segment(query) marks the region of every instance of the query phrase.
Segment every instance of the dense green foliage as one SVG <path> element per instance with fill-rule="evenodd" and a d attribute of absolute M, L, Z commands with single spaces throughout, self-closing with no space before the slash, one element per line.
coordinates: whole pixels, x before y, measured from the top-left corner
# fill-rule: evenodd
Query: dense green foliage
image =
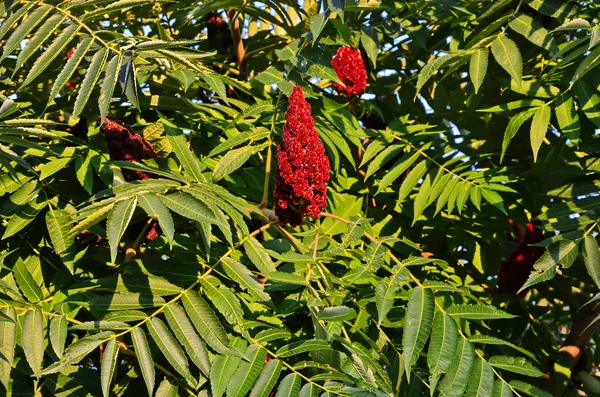
<path fill-rule="evenodd" d="M 600 394 L 599 304 L 600 256 L 597 243 L 600 202 L 600 45 L 599 4 L 583 0 L 468 0 L 412 1 L 371 0 L 285 1 L 214 0 L 205 2 L 137 0 L 24 0 L 0 2 L 0 99 L 0 388 L 2 395 L 43 396 L 361 396 L 571 396 Z M 331 164 L 327 209 L 318 220 L 307 218 L 297 229 L 280 225 L 272 210 L 276 146 L 280 143 L 288 96 L 295 85 L 302 85 Z M 149 141 L 159 157 L 137 162 L 111 160 L 101 122 L 119 119 Z M 367 95 L 348 98 L 331 87 L 338 79 L 330 61 L 341 45 L 362 50 L 368 74 Z M 528 223 L 536 242 L 516 236 Z"/>

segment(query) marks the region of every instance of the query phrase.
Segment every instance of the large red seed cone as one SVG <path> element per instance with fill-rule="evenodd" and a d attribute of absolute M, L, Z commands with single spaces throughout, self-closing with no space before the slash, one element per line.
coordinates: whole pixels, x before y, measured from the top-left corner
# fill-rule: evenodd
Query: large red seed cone
<path fill-rule="evenodd" d="M 276 155 L 278 164 L 276 172 L 276 181 L 274 191 L 274 200 L 275 212 L 282 225 L 289 224 L 293 227 L 298 226 L 302 221 L 303 215 L 317 218 L 322 210 L 326 205 L 326 197 L 327 183 L 329 179 L 330 163 L 326 156 L 324 147 L 314 126 L 314 121 L 311 116 L 311 107 L 305 99 L 301 87 L 296 86 L 289 98 L 289 105 L 285 115 L 286 123 L 283 129 L 283 142 L 278 146 Z"/>

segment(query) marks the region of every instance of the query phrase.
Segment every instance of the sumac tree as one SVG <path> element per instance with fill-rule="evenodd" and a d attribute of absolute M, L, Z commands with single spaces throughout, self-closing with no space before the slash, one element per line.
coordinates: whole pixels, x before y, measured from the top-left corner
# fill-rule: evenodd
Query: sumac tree
<path fill-rule="evenodd" d="M 600 258 L 598 244 L 600 193 L 600 46 L 599 3 L 590 0 L 298 1 L 18 0 L 0 2 L 0 391 L 7 396 L 394 396 L 591 396 L 599 394 Z"/>

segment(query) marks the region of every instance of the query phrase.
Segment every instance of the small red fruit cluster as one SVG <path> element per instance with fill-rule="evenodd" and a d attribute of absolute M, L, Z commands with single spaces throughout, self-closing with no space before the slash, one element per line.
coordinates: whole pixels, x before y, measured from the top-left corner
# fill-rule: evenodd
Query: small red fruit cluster
<path fill-rule="evenodd" d="M 507 292 L 513 294 L 517 294 L 518 290 L 524 285 L 534 268 L 534 264 L 544 252 L 544 248 L 530 245 L 544 240 L 544 232 L 534 227 L 542 222 L 537 221 L 527 223 L 525 231 L 523 231 L 520 225 L 511 219 L 509 220 L 515 232 L 516 238 L 510 235 L 509 240 L 518 243 L 518 247 L 510 256 L 508 260 L 500 263 L 497 281 L 498 287 Z"/>
<path fill-rule="evenodd" d="M 212 11 L 205 15 L 205 25 L 207 29 L 207 36 L 208 40 L 213 46 L 226 47 L 232 44 L 232 40 L 228 24 L 223 19 L 223 18 L 214 11 Z"/>
<path fill-rule="evenodd" d="M 107 143 L 111 160 L 118 161 L 140 162 L 145 159 L 157 158 L 158 154 L 154 150 L 150 144 L 139 134 L 132 131 L 120 122 L 108 117 L 106 117 L 101 127 L 101 131 L 104 135 Z M 122 170 L 124 178 L 128 181 L 150 179 L 148 174 L 140 171 L 126 170 Z M 97 122 L 100 123 L 100 117 Z"/>
<path fill-rule="evenodd" d="M 366 89 L 367 79 L 367 74 L 362 56 L 360 51 L 351 47 L 345 46 L 339 48 L 331 63 L 338 77 L 344 85 L 334 82 L 333 85 L 338 92 L 345 92 L 347 96 L 360 95 L 364 93 Z"/>
<path fill-rule="evenodd" d="M 275 213 L 278 217 L 281 225 L 289 224 L 293 227 L 301 225 L 303 215 L 317 218 L 322 210 L 326 205 L 327 183 L 329 179 L 330 163 L 325 153 L 325 149 L 314 126 L 314 121 L 311 115 L 311 107 L 305 99 L 301 87 L 296 86 L 289 98 L 289 105 L 285 115 L 286 123 L 283 129 L 283 142 L 278 146 L 276 155 L 278 163 L 275 178 L 274 199 Z"/>
<path fill-rule="evenodd" d="M 111 160 L 118 161 L 141 162 L 141 160 L 155 158 L 159 157 L 152 147 L 141 135 L 136 133 L 128 128 L 120 122 L 109 117 L 106 117 L 101 127 L 101 131 L 104 135 L 107 143 Z M 144 172 L 132 170 L 122 169 L 123 176 L 128 181 L 143 180 L 150 179 L 152 176 Z M 149 226 L 145 238 L 148 241 L 152 241 L 160 235 L 160 228 L 157 221 L 153 220 Z M 97 122 L 100 123 L 100 117 Z"/>

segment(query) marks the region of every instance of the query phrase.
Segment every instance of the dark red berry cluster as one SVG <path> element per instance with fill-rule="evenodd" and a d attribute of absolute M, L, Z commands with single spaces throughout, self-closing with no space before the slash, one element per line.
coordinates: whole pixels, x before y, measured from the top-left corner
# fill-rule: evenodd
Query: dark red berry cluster
<path fill-rule="evenodd" d="M 140 162 L 145 159 L 157 158 L 158 154 L 154 150 L 150 144 L 139 134 L 135 133 L 120 122 L 108 117 L 106 117 L 101 127 L 101 131 L 104 135 L 107 143 L 111 160 L 120 161 Z M 123 169 L 123 175 L 127 181 L 150 179 L 149 175 L 143 172 Z"/>
<path fill-rule="evenodd" d="M 330 166 L 324 147 L 314 126 L 314 121 L 311 115 L 311 107 L 305 99 L 301 87 L 296 86 L 289 98 L 289 105 L 285 115 L 286 122 L 283 129 L 283 140 L 277 149 L 277 160 L 276 181 L 274 191 L 274 200 L 275 212 L 282 225 L 289 224 L 293 227 L 301 225 L 303 215 L 317 218 L 327 202 L 326 193 L 329 178 Z"/>
<path fill-rule="evenodd" d="M 534 268 L 534 264 L 540 257 L 544 251 L 543 247 L 530 246 L 545 239 L 543 232 L 534 226 L 541 223 L 538 221 L 528 222 L 524 232 L 520 225 L 511 219 L 510 221 L 516 236 L 509 236 L 509 240 L 518 244 L 517 250 L 513 251 L 508 260 L 500 263 L 497 282 L 499 288 L 509 293 L 516 294 L 520 288 L 524 285 Z"/>
<path fill-rule="evenodd" d="M 104 135 L 107 143 L 111 160 L 119 161 L 140 162 L 145 159 L 157 158 L 158 155 L 151 146 L 141 135 L 136 133 L 128 128 L 120 122 L 109 117 L 106 117 L 101 127 L 101 131 Z M 144 172 L 124 169 L 122 169 L 123 176 L 127 181 L 144 180 L 151 178 L 152 176 Z M 150 242 L 160 235 L 160 228 L 156 220 L 152 220 L 145 237 Z M 98 118 L 98 123 L 100 122 L 100 118 Z"/>
<path fill-rule="evenodd" d="M 207 29 L 207 37 L 209 41 L 213 46 L 217 46 L 226 47 L 232 44 L 232 40 L 228 24 L 223 19 L 223 18 L 214 11 L 212 11 L 205 15 L 205 25 Z"/>
<path fill-rule="evenodd" d="M 362 56 L 359 50 L 348 46 L 344 46 L 339 48 L 331 63 L 338 77 L 344 85 L 334 82 L 333 85 L 338 92 L 345 92 L 347 96 L 360 95 L 364 93 L 366 89 L 367 79 L 367 74 Z"/>

